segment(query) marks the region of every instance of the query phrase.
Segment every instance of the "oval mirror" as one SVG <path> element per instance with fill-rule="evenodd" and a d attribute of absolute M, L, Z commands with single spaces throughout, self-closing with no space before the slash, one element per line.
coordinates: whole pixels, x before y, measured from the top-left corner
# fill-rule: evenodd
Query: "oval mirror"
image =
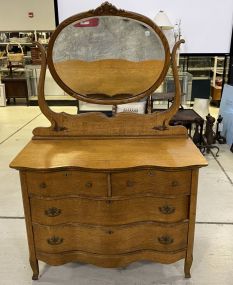
<path fill-rule="evenodd" d="M 67 21 L 59 26 L 58 31 L 53 37 L 52 44 L 47 51 L 51 54 L 51 59 L 48 64 L 51 72 L 58 84 L 70 95 L 87 102 L 106 104 L 123 103 L 136 100 L 153 92 L 161 82 L 160 81 L 168 67 L 168 53 L 166 51 L 168 47 L 167 43 L 157 26 L 151 27 L 147 23 L 127 17 L 115 16 L 95 16 L 79 20 Z"/>

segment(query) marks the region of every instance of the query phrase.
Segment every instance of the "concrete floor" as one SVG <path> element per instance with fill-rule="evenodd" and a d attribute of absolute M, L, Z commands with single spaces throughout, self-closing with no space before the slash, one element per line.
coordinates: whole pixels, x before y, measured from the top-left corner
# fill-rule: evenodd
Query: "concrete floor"
<path fill-rule="evenodd" d="M 76 263 L 67 264 L 63 266 L 53 267 L 40 262 L 40 277 L 38 281 L 31 281 L 31 270 L 28 260 L 28 252 L 24 219 L 19 180 L 17 171 L 11 169 L 7 166 L 13 158 L 32 137 L 32 131 L 35 127 L 48 125 L 48 121 L 42 116 L 38 107 L 13 106 L 0 108 L 0 179 L 1 183 L 0 208 L 0 242 L 1 246 L 0 253 L 0 285 L 17 285 L 38 284 L 49 285 L 53 284 L 82 285 L 182 285 L 233 285 L 233 279 L 233 155 L 227 145 L 221 145 L 219 158 L 214 158 L 212 154 L 206 155 L 209 166 L 200 170 L 200 174 L 194 254 L 194 260 L 192 268 L 192 278 L 188 280 L 183 278 L 183 260 L 171 265 L 164 265 L 147 262 L 137 262 L 124 269 L 104 269 L 93 266 Z M 64 107 L 62 111 L 76 112 L 75 107 Z M 60 106 L 56 108 L 57 112 L 61 110 Z M 216 114 L 217 110 L 211 110 Z"/>

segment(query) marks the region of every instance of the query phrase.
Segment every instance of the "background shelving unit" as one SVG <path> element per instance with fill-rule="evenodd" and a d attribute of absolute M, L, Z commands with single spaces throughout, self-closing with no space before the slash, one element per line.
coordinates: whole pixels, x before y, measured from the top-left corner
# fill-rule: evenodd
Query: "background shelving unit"
<path fill-rule="evenodd" d="M 184 54 L 180 56 L 180 70 L 188 72 L 192 74 L 192 93 L 191 100 L 194 100 L 194 98 L 212 99 L 212 103 L 219 105 L 220 104 L 222 88 L 220 85 L 222 85 L 226 82 L 228 82 L 228 77 L 229 63 L 230 57 L 228 54 L 219 56 L 215 55 L 186 55 Z"/>

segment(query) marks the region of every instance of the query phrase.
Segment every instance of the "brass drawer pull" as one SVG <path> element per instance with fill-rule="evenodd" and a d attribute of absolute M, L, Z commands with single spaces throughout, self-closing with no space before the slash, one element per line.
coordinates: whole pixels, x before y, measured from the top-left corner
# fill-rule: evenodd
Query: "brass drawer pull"
<path fill-rule="evenodd" d="M 162 213 L 167 215 L 168 214 L 173 214 L 175 211 L 175 207 L 167 205 L 161 207 L 159 207 L 159 211 Z"/>
<path fill-rule="evenodd" d="M 114 233 L 112 230 L 108 230 L 107 233 L 110 235 Z"/>
<path fill-rule="evenodd" d="M 179 185 L 178 181 L 172 181 L 172 187 L 175 187 Z"/>
<path fill-rule="evenodd" d="M 134 186 L 135 182 L 134 184 L 134 181 L 132 181 L 128 180 L 126 183 L 127 187 L 131 187 Z"/>
<path fill-rule="evenodd" d="M 92 182 L 86 182 L 85 186 L 87 187 L 85 188 L 91 188 L 92 186 Z"/>
<path fill-rule="evenodd" d="M 151 170 L 148 171 L 148 176 L 155 176 L 155 173 Z"/>
<path fill-rule="evenodd" d="M 48 186 L 47 185 L 45 182 L 41 182 L 43 183 L 40 183 L 39 187 L 42 189 L 44 189 Z"/>
<path fill-rule="evenodd" d="M 60 209 L 53 207 L 51 208 L 50 208 L 46 210 L 45 211 L 45 215 L 49 216 L 50 217 L 55 217 L 60 215 L 61 213 L 61 209 Z"/>
<path fill-rule="evenodd" d="M 165 245 L 172 244 L 174 241 L 174 239 L 167 235 L 165 236 L 158 237 L 159 244 L 160 243 Z"/>
<path fill-rule="evenodd" d="M 48 244 L 53 245 L 58 245 L 62 243 L 63 242 L 63 238 L 61 238 L 57 236 L 53 236 L 53 237 L 47 239 Z"/>

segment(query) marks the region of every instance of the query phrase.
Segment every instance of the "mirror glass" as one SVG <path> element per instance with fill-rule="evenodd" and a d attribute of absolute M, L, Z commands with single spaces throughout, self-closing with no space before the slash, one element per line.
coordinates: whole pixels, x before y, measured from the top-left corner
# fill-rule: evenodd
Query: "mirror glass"
<path fill-rule="evenodd" d="M 158 79 L 164 67 L 165 55 L 163 43 L 152 28 L 143 23 L 133 19 L 115 16 L 100 16 L 98 17 L 86 18 L 68 25 L 62 29 L 55 40 L 52 54 L 54 67 L 58 76 L 63 82 L 67 86 L 74 92 L 89 98 L 104 99 L 122 99 L 131 97 L 142 93 L 150 88 Z"/>

